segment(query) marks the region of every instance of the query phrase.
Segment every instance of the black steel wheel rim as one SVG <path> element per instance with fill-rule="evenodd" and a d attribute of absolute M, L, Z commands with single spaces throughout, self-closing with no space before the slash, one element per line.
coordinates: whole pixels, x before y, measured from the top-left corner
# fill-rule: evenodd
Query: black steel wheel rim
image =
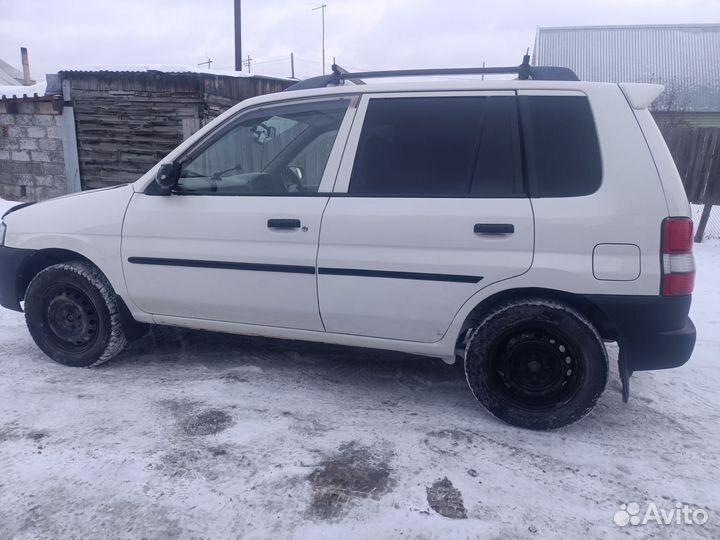
<path fill-rule="evenodd" d="M 71 285 L 63 284 L 51 288 L 47 291 L 44 313 L 44 318 L 51 338 L 58 346 L 67 351 L 75 353 L 84 351 L 90 348 L 97 340 L 99 327 L 99 317 L 96 307 L 86 293 Z"/>
<path fill-rule="evenodd" d="M 583 358 L 570 339 L 557 329 L 534 326 L 520 329 L 512 329 L 497 340 L 492 355 L 492 362 L 490 376 L 494 386 L 504 398 L 516 407 L 534 410 L 545 410 L 559 407 L 570 401 L 576 394 L 584 378 Z"/>

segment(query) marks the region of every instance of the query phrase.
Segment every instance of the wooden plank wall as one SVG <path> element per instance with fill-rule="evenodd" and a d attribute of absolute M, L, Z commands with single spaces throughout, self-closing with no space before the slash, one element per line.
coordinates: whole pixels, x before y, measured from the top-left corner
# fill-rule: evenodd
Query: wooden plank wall
<path fill-rule="evenodd" d="M 228 77 L 200 74 L 170 74 L 155 72 L 129 72 L 97 73 L 70 72 L 62 74 L 64 78 L 70 79 L 76 124 L 80 167 L 83 189 L 91 189 L 135 181 L 199 127 L 220 114 L 239 101 L 258 94 L 281 90 L 291 82 L 263 79 Z"/>
<path fill-rule="evenodd" d="M 251 97 L 282 91 L 293 83 L 293 81 L 266 79 L 222 77 L 204 77 L 204 99 L 205 109 L 203 113 L 204 124 L 213 119 L 235 104 Z"/>
<path fill-rule="evenodd" d="M 664 125 L 660 122 L 660 127 L 677 166 L 690 202 L 698 204 L 720 204 L 720 128 L 689 127 L 681 125 Z"/>

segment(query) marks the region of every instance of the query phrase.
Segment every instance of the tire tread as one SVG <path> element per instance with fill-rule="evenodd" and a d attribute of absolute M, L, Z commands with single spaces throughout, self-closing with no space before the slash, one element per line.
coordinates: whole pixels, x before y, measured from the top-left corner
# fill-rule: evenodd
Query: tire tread
<path fill-rule="evenodd" d="M 609 374 L 607 352 L 602 339 L 595 327 L 586 317 L 572 307 L 559 301 L 541 298 L 526 298 L 513 300 L 500 305 L 489 311 L 469 334 L 465 349 L 464 360 L 466 380 L 473 394 L 478 401 L 483 404 L 490 414 L 503 421 L 508 422 L 507 418 L 500 417 L 486 401 L 485 396 L 479 395 L 471 379 L 470 369 L 468 367 L 470 356 L 483 340 L 492 339 L 492 336 L 485 335 L 488 322 L 499 315 L 510 310 L 522 310 L 528 307 L 540 307 L 555 310 L 562 310 L 575 318 L 592 333 L 602 355 L 605 377 L 601 384 L 602 390 L 606 386 Z M 567 421 L 558 426 L 550 425 L 542 427 L 530 425 L 524 426 L 533 429 L 552 429 L 565 426 L 580 420 L 593 410 L 602 392 L 598 392 L 590 402 L 583 408 L 573 412 L 567 417 Z"/>
<path fill-rule="evenodd" d="M 102 365 L 120 353 L 126 346 L 127 342 L 122 323 L 122 315 L 117 297 L 111 285 L 102 272 L 89 262 L 81 261 L 72 261 L 53 265 L 44 269 L 35 276 L 28 287 L 28 292 L 31 288 L 33 281 L 39 277 L 51 272 L 63 271 L 75 274 L 85 280 L 98 291 L 108 310 L 110 318 L 110 336 L 100 356 L 93 362 L 85 367 L 91 368 Z M 25 301 L 27 302 L 27 292 Z"/>

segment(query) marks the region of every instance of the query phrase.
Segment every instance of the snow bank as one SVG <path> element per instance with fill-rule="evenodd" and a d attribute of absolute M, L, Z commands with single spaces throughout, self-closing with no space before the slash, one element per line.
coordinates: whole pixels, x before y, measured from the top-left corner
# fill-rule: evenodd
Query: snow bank
<path fill-rule="evenodd" d="M 720 328 L 720 239 L 710 239 L 698 244 L 694 244 L 694 250 L 697 272 L 691 312 L 691 316 L 696 326 L 699 340 L 711 340 L 720 342 L 718 335 Z"/>

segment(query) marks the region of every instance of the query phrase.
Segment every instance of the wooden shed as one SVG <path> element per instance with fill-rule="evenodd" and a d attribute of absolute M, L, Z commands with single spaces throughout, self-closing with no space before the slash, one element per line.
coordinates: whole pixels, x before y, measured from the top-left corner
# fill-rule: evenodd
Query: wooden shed
<path fill-rule="evenodd" d="M 235 104 L 250 97 L 280 91 L 293 84 L 292 80 L 250 75 L 235 72 L 223 73 L 190 70 L 181 66 L 118 66 L 59 71 L 66 104 L 73 107 L 81 189 L 91 189 L 134 181 L 199 128 Z"/>

